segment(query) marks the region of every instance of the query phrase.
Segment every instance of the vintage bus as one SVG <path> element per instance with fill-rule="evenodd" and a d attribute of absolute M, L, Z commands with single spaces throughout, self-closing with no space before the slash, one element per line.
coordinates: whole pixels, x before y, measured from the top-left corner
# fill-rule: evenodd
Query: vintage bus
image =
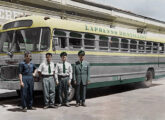
<path fill-rule="evenodd" d="M 56 63 L 61 60 L 59 55 L 62 51 L 66 51 L 68 54 L 68 61 L 74 65 L 75 61 L 78 60 L 77 52 L 81 49 L 86 50 L 86 59 L 90 64 L 91 68 L 90 69 L 90 83 L 87 88 L 94 88 L 138 82 L 139 83 L 146 87 L 151 86 L 153 78 L 159 78 L 165 76 L 165 48 L 165 36 L 157 33 L 147 34 L 141 34 L 134 31 L 128 31 L 116 28 L 112 28 L 91 23 L 79 22 L 68 20 L 64 20 L 55 18 L 51 18 L 42 16 L 26 16 L 7 22 L 1 26 L 0 35 L 0 88 L 4 89 L 19 90 L 18 71 L 18 66 L 19 62 L 23 61 L 24 57 L 23 55 L 25 50 L 28 50 L 32 52 L 32 60 L 37 66 L 45 60 L 45 53 L 49 52 L 53 54 L 53 62 Z M 42 86 L 41 81 L 36 79 L 35 84 L 35 90 L 42 90 Z M 73 86 L 69 88 L 69 99 L 73 98 L 75 90 Z"/>

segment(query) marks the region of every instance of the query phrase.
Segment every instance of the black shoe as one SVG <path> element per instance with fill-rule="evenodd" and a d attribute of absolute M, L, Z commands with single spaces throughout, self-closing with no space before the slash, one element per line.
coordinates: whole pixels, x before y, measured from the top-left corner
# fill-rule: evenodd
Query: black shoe
<path fill-rule="evenodd" d="M 78 103 L 77 102 L 76 107 L 79 107 L 80 105 L 80 103 Z"/>
<path fill-rule="evenodd" d="M 58 107 L 61 107 L 62 105 L 63 104 L 58 104 Z"/>
<path fill-rule="evenodd" d="M 82 105 L 84 107 L 88 106 L 83 102 Z"/>
<path fill-rule="evenodd" d="M 27 112 L 27 107 L 26 107 L 22 109 L 22 112 Z"/>
<path fill-rule="evenodd" d="M 57 106 L 53 105 L 48 106 L 51 108 L 57 108 Z"/>
<path fill-rule="evenodd" d="M 36 110 L 36 108 L 34 107 L 29 107 L 28 110 Z"/>
<path fill-rule="evenodd" d="M 67 102 L 65 105 L 66 107 L 70 107 L 70 106 Z"/>
<path fill-rule="evenodd" d="M 48 109 L 50 107 L 47 105 L 42 108 L 44 109 Z"/>

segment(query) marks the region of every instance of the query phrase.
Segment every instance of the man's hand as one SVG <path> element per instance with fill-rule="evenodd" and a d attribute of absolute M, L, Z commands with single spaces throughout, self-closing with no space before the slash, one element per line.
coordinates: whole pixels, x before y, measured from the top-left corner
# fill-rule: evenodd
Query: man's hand
<path fill-rule="evenodd" d="M 71 83 L 71 80 L 69 80 L 68 84 L 70 87 Z"/>
<path fill-rule="evenodd" d="M 90 81 L 87 81 L 87 85 L 90 84 Z"/>
<path fill-rule="evenodd" d="M 56 81 L 56 85 L 60 84 L 58 83 L 60 82 Z"/>
<path fill-rule="evenodd" d="M 24 83 L 22 82 L 20 82 L 20 86 L 23 87 L 24 87 Z"/>
<path fill-rule="evenodd" d="M 77 83 L 75 80 L 74 82 L 75 86 Z"/>

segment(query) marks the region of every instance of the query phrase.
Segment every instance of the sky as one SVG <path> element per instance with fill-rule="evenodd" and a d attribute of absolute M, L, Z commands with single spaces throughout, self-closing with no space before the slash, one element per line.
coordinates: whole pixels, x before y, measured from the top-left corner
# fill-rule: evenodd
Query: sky
<path fill-rule="evenodd" d="M 92 0 L 90 1 L 95 1 L 99 3 L 100 3 L 114 7 L 124 10 L 128 11 L 141 15 L 148 17 L 150 17 L 158 20 L 165 21 L 165 0 Z"/>

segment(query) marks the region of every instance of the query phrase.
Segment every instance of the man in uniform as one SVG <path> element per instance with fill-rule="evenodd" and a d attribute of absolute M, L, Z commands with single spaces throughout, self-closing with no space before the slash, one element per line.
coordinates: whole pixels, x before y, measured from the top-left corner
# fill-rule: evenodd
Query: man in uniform
<path fill-rule="evenodd" d="M 90 76 L 90 67 L 88 62 L 84 60 L 85 54 L 86 53 L 82 50 L 81 49 L 78 53 L 79 60 L 75 63 L 74 70 L 74 80 L 76 87 L 76 107 L 79 107 L 80 106 L 80 102 L 81 100 L 81 105 L 85 107 L 86 107 L 85 101 L 86 97 L 86 92 L 87 86 L 89 82 Z"/>
<path fill-rule="evenodd" d="M 61 105 L 66 105 L 64 106 L 70 107 L 70 105 L 68 103 L 68 89 L 71 83 L 72 75 L 72 68 L 71 64 L 66 61 L 67 57 L 67 53 L 65 52 L 63 52 L 60 54 L 61 60 L 60 62 L 56 64 L 55 75 L 56 80 L 59 81 L 59 106 L 58 104 L 59 108 Z M 64 93 L 64 97 L 63 99 L 63 95 Z"/>
<path fill-rule="evenodd" d="M 33 103 L 33 96 L 34 82 L 33 75 L 34 77 L 37 71 L 35 66 L 31 61 L 31 53 L 28 51 L 26 51 L 24 55 L 24 59 L 25 57 L 24 61 L 19 64 L 19 77 L 21 89 L 21 97 L 23 112 L 27 112 L 27 107 L 30 110 L 36 110 L 34 109 L 36 108 L 32 107 Z"/>
<path fill-rule="evenodd" d="M 55 77 L 54 79 L 55 69 L 54 64 L 51 60 L 52 58 L 52 54 L 50 53 L 46 53 L 46 61 L 40 64 L 39 68 L 38 69 L 39 74 L 42 78 L 43 86 L 44 100 L 45 104 L 44 109 L 45 109 L 49 108 L 47 107 L 56 108 L 55 104 Z M 57 85 L 58 83 L 58 81 L 56 81 Z"/>

